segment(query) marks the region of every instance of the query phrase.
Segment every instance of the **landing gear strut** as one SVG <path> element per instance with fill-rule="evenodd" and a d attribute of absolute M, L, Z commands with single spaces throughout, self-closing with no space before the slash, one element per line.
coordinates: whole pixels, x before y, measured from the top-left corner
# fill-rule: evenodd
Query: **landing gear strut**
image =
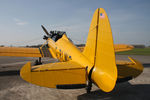
<path fill-rule="evenodd" d="M 92 84 L 91 80 L 90 82 L 89 80 L 86 88 L 86 92 L 89 93 L 91 92 Z"/>
<path fill-rule="evenodd" d="M 89 76 L 87 73 L 88 77 L 88 82 L 86 88 L 86 92 L 89 93 L 91 92 L 92 86 L 92 80 L 91 79 L 92 71 L 94 67 L 92 67 L 89 73 Z M 88 68 L 89 67 L 86 67 L 86 73 Z"/>
<path fill-rule="evenodd" d="M 42 64 L 41 59 L 41 58 L 40 56 L 38 61 L 37 59 L 34 64 L 35 65 L 41 65 Z"/>

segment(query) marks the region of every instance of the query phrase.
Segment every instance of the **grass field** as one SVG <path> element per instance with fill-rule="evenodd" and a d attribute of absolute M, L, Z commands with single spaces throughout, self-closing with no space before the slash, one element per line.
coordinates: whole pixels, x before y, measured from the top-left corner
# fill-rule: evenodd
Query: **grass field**
<path fill-rule="evenodd" d="M 133 50 L 121 52 L 116 53 L 116 54 L 123 55 L 150 55 L 150 48 L 134 48 Z"/>

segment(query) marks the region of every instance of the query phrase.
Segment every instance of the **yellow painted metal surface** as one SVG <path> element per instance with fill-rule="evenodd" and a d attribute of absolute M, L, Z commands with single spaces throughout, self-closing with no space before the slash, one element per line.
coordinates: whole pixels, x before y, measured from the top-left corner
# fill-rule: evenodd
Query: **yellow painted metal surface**
<path fill-rule="evenodd" d="M 64 54 L 65 55 L 67 59 L 66 60 L 77 62 L 79 64 L 84 67 L 87 67 L 88 65 L 88 73 L 89 71 L 92 67 L 93 65 L 89 60 L 86 56 L 85 58 L 85 54 L 84 56 L 79 49 L 72 43 L 70 41 L 65 34 L 64 34 L 62 38 L 56 42 L 57 50 L 62 52 L 59 52 L 60 59 L 59 57 L 60 60 L 62 56 L 60 55 Z"/>
<path fill-rule="evenodd" d="M 53 51 L 50 47 L 49 50 L 53 58 L 57 59 L 55 51 Z"/>
<path fill-rule="evenodd" d="M 115 52 L 119 52 L 124 51 L 132 50 L 134 47 L 130 45 L 122 44 L 114 44 L 114 48 Z M 82 52 L 84 51 L 84 46 L 82 46 L 80 47 L 77 48 Z"/>
<path fill-rule="evenodd" d="M 80 51 L 77 47 L 73 45 L 64 33 L 63 37 L 56 42 L 55 43 L 52 39 L 48 39 L 48 44 L 51 49 L 53 53 L 53 56 L 63 62 L 58 63 L 54 63 L 42 65 L 34 66 L 31 68 L 31 66 L 28 62 L 21 70 L 21 77 L 25 80 L 33 84 L 40 85 L 38 86 L 43 86 L 47 87 L 56 88 L 56 85 L 71 84 L 85 84 L 86 82 L 87 73 L 85 70 L 88 65 L 89 69 L 93 66 L 92 65 L 89 61 Z M 27 70 L 28 72 L 28 73 L 26 72 Z M 30 68 L 31 70 L 29 71 Z M 65 43 L 65 47 L 64 45 Z M 27 75 L 28 74 L 30 75 Z"/>
<path fill-rule="evenodd" d="M 129 77 L 133 77 L 134 78 L 140 75 L 143 71 L 143 65 L 138 61 L 130 57 L 128 58 L 132 61 L 130 62 L 125 61 L 117 62 L 116 61 L 118 72 L 118 77 L 119 79 Z"/>
<path fill-rule="evenodd" d="M 115 44 L 114 46 L 115 52 L 119 52 L 124 51 L 132 50 L 134 47 L 130 45 L 122 44 Z"/>
<path fill-rule="evenodd" d="M 21 57 L 42 57 L 41 52 L 40 54 L 39 48 L 26 48 L 12 47 L 0 47 L 0 56 L 14 56 L 18 57 L 16 56 Z"/>
<path fill-rule="evenodd" d="M 70 61 L 68 62 L 64 62 L 52 63 L 43 65 L 33 66 L 32 68 L 30 62 L 23 66 L 23 67 L 20 72 L 20 76 L 25 80 L 33 84 L 35 84 L 41 86 L 53 88 L 56 88 L 57 85 L 61 85 L 76 84 L 86 84 L 86 72 L 85 68 L 74 62 Z"/>
<path fill-rule="evenodd" d="M 115 62 L 115 55 L 113 41 L 111 29 L 110 25 L 106 12 L 105 13 L 104 9 L 101 8 L 95 11 L 99 12 L 97 13 L 98 17 L 97 37 L 96 42 L 97 40 L 96 47 L 96 54 L 95 65 L 92 74 L 92 79 L 97 85 L 100 89 L 106 92 L 110 92 L 115 86 L 117 78 L 117 68 Z"/>
<path fill-rule="evenodd" d="M 98 18 L 99 14 L 98 16 L 99 12 L 97 8 L 96 11 L 94 13 L 91 23 L 89 31 L 87 40 L 83 53 L 90 61 L 94 66 L 95 58 L 96 44 L 97 33 L 98 27 Z"/>

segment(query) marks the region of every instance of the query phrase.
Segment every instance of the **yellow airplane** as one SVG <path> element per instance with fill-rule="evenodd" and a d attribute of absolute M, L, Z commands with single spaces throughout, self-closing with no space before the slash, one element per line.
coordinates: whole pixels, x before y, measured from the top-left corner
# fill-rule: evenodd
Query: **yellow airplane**
<path fill-rule="evenodd" d="M 82 51 L 79 50 L 71 41 L 67 36 L 65 32 L 55 31 L 50 31 L 50 34 L 42 25 L 42 27 L 46 34 L 44 38 L 47 42 L 39 48 L 27 48 L 5 47 L 0 47 L 0 56 L 12 56 L 35 57 L 52 57 L 59 60 L 61 62 L 45 64 L 42 65 L 40 61 L 41 59 L 37 62 L 35 66 L 31 66 L 30 62 L 24 65 L 20 71 L 20 76 L 26 81 L 30 83 L 45 87 L 61 89 L 69 89 L 86 88 L 88 94 L 90 91 L 93 83 L 98 86 L 101 90 L 105 92 L 109 92 L 113 90 L 117 82 L 122 82 L 127 81 L 131 79 L 136 77 L 142 73 L 143 67 L 141 63 L 134 59 L 129 56 L 130 62 L 124 61 L 115 61 L 115 52 L 125 51 L 133 49 L 133 47 L 128 45 L 114 45 L 113 42 L 112 32 L 111 29 L 107 14 L 103 8 L 98 8 L 94 13 L 85 47 L 81 47 Z"/>

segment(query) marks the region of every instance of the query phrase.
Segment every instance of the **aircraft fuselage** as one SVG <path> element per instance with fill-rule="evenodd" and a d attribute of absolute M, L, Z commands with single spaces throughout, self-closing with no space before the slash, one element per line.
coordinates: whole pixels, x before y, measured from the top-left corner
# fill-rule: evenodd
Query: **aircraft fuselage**
<path fill-rule="evenodd" d="M 70 61 L 71 60 L 80 64 L 85 67 L 88 67 L 88 73 L 93 66 L 93 64 L 89 61 L 87 57 L 85 57 L 79 49 L 69 40 L 65 34 L 61 37 L 63 38 L 61 38 L 57 41 L 56 42 L 50 38 L 48 40 L 48 46 L 50 47 L 50 51 L 54 59 L 55 58 L 60 59 L 58 60 L 64 62 L 66 61 Z"/>

